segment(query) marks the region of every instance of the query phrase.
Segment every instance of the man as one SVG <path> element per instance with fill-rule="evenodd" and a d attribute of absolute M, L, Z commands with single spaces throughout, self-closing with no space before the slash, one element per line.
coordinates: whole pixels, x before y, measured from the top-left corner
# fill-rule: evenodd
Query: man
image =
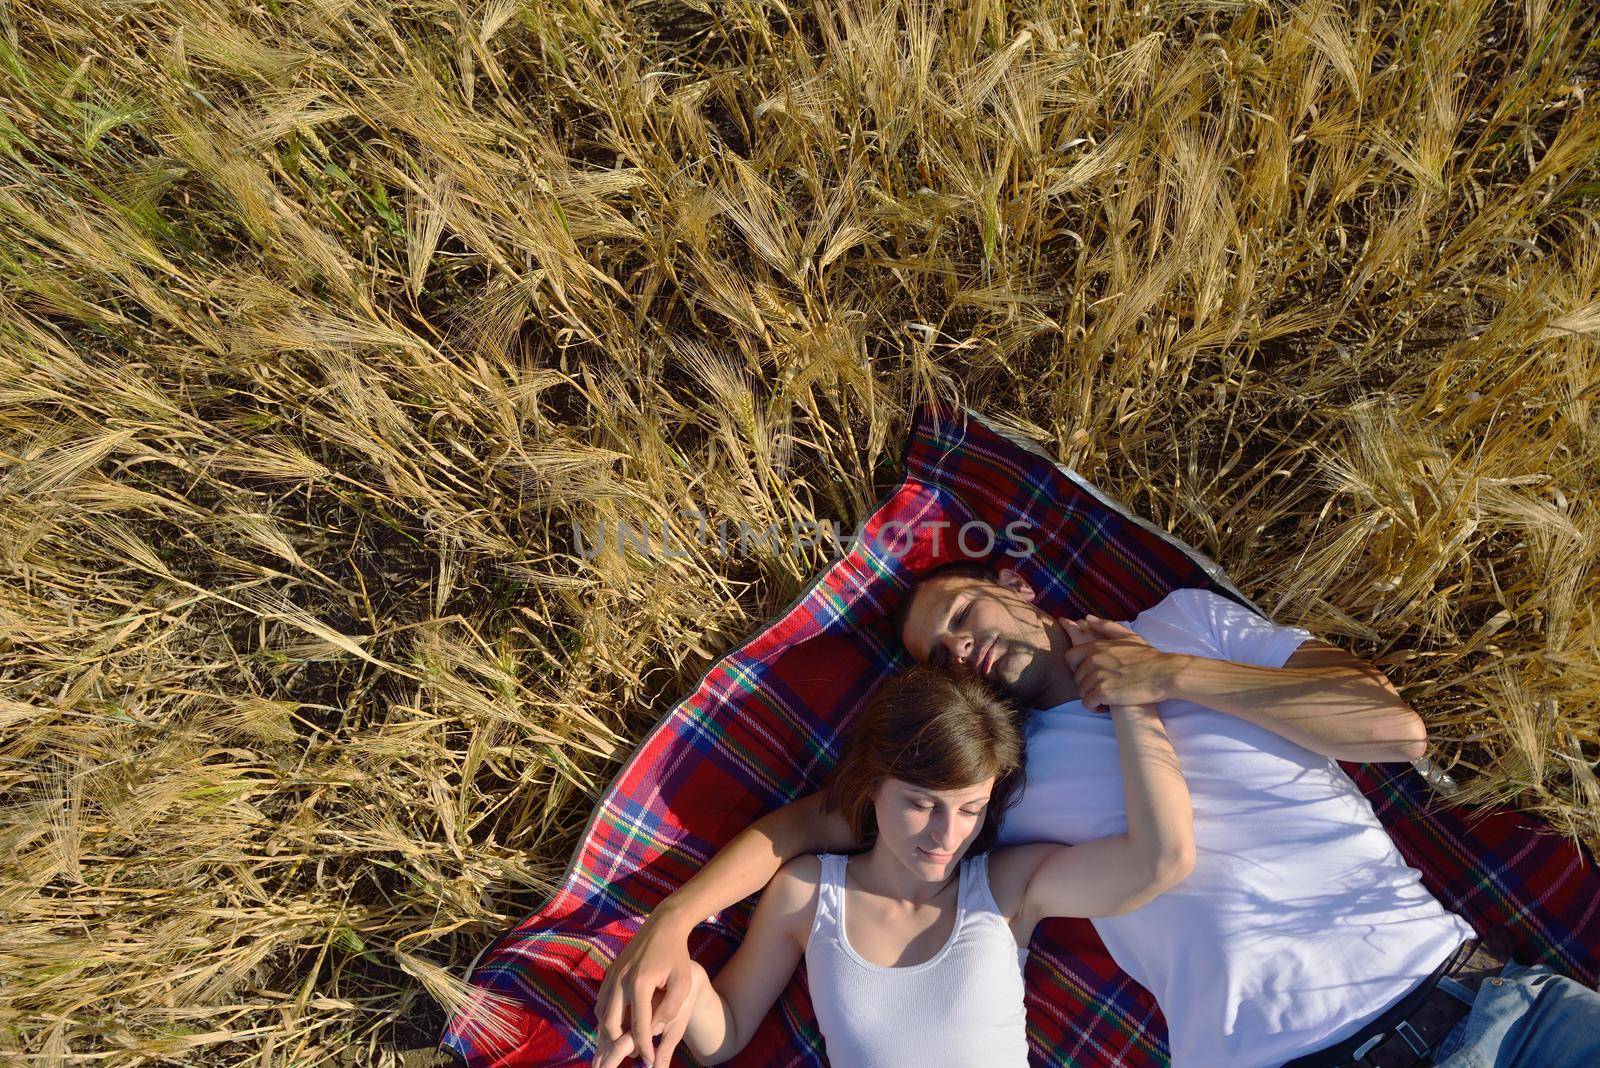
<path fill-rule="evenodd" d="M 1514 1053 L 1530 1064 L 1600 1063 L 1600 996 L 1543 968 L 1525 969 L 1473 942 L 1473 930 L 1434 899 L 1399 855 L 1365 799 L 1335 761 L 1410 761 L 1426 750 L 1424 725 L 1380 671 L 1298 628 L 1277 626 L 1209 590 L 1178 590 L 1127 625 L 1088 619 L 1098 640 L 1075 648 L 1018 571 L 959 563 L 925 576 L 896 617 L 902 640 L 914 658 L 976 673 L 1029 709 L 1027 786 L 1003 825 L 1002 842 L 1090 840 L 1126 830 L 1114 739 L 1104 708 L 1157 701 L 1193 797 L 1197 860 L 1190 878 L 1136 911 L 1094 922 L 1114 961 L 1153 993 L 1167 1020 L 1174 1064 L 1181 1065 L 1412 1064 L 1456 1054 L 1487 1065 Z M 658 908 L 609 972 L 597 1005 L 603 1044 L 622 1033 L 625 1013 L 647 1062 L 665 1065 L 682 1031 L 679 1008 L 687 984 L 687 935 L 696 922 L 758 890 L 785 860 L 799 853 L 847 850 L 855 845 L 839 821 L 824 817 L 814 794 L 758 820 Z"/>

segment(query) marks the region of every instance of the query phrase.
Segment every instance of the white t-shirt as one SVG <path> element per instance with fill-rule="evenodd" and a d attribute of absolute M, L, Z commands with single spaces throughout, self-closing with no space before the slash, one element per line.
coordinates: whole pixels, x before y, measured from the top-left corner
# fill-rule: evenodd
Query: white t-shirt
<path fill-rule="evenodd" d="M 1420 883 L 1420 873 L 1406 865 L 1359 789 L 1335 762 L 1244 720 L 1179 699 L 1158 705 L 1191 792 L 1196 844 L 1195 868 L 1184 882 L 1131 913 L 1092 920 L 1114 961 L 1154 995 L 1167 1021 L 1174 1066 L 1275 1066 L 1353 1035 L 1426 977 L 1473 931 L 1464 920 L 1446 911 Z M 1003 819 L 1002 844 L 1044 840 L 1073 842 L 1126 833 L 1126 817 L 1119 755 L 1112 720 L 1075 700 L 1030 715 L 1027 730 L 1027 782 L 1020 801 Z M 1181 589 L 1127 624 L 1156 649 L 1277 668 L 1311 633 L 1270 623 L 1229 599 L 1201 589 Z"/>

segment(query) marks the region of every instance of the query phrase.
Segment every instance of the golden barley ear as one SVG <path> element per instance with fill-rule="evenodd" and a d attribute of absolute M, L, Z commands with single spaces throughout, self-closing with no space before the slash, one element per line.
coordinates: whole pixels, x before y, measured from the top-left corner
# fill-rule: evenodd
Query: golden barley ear
<path fill-rule="evenodd" d="M 1018 5 L 892 0 L 727 5 L 569 2 L 85 5 L 42 0 L 9 7 L 0 38 L 0 824 L 0 1061 L 326 1065 L 391 1057 L 418 986 L 496 1029 L 510 1008 L 459 979 L 485 940 L 557 889 L 595 803 L 635 745 L 712 662 L 781 610 L 832 558 L 831 547 L 736 536 L 819 519 L 852 530 L 894 482 L 909 413 L 929 398 L 977 408 L 1210 555 L 1278 621 L 1302 625 L 1375 662 L 1427 719 L 1434 759 L 1470 799 L 1513 804 L 1600 848 L 1599 441 L 1600 237 L 1592 4 L 1242 3 Z"/>

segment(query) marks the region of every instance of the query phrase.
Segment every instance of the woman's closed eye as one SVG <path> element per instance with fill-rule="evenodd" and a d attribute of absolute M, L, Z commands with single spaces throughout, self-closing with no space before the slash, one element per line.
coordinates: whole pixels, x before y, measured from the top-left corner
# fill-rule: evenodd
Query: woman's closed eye
<path fill-rule="evenodd" d="M 910 806 L 919 812 L 931 812 L 935 806 L 930 802 L 925 802 L 913 801 Z M 976 809 L 965 809 L 961 810 L 962 814 L 970 817 L 974 817 L 982 815 L 986 805 L 980 806 Z"/>

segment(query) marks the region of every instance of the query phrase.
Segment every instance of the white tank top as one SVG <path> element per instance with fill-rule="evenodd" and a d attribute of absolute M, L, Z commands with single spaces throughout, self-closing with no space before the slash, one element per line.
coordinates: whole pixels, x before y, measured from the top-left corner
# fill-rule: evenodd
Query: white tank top
<path fill-rule="evenodd" d="M 1027 949 L 1018 945 L 988 886 L 987 855 L 965 858 L 960 865 L 956 922 L 945 945 L 927 962 L 899 967 L 876 965 L 858 956 L 845 937 L 845 855 L 823 854 L 816 913 L 804 953 L 810 994 L 832 1068 L 1024 1068 L 1028 1058 L 1022 971 Z"/>

